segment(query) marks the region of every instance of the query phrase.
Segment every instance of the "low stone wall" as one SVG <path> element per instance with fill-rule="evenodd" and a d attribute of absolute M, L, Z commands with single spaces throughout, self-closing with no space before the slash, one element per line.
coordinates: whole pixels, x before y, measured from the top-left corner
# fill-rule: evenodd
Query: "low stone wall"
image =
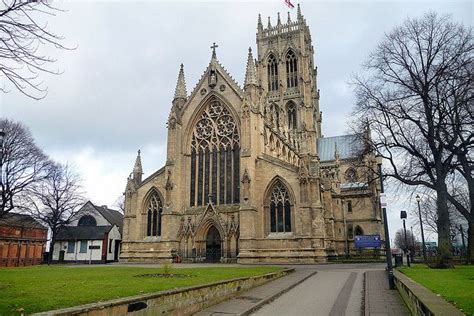
<path fill-rule="evenodd" d="M 280 271 L 257 276 L 238 278 L 202 285 L 135 296 L 122 298 L 99 303 L 95 303 L 41 313 L 34 315 L 89 315 L 98 316 L 127 315 L 189 315 L 197 312 L 207 307 L 228 299 L 241 292 L 288 274 L 295 271 L 292 269 L 285 269 Z"/>
<path fill-rule="evenodd" d="M 428 316 L 433 315 L 441 315 L 458 316 L 464 315 L 462 312 L 443 299 L 421 285 L 417 283 L 398 271 L 394 270 L 395 285 L 410 311 L 412 315 L 424 315 Z"/>

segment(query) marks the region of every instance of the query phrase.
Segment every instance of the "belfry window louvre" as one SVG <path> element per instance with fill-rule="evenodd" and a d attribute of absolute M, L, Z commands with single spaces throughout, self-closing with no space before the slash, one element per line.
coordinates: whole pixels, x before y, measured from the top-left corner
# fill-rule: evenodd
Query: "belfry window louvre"
<path fill-rule="evenodd" d="M 228 110 L 221 102 L 214 98 L 207 105 L 201 114 L 194 128 L 191 143 L 191 148 L 190 207 L 205 206 L 211 197 L 213 203 L 218 204 L 231 204 L 240 202 L 240 140 L 236 122 Z"/>
<path fill-rule="evenodd" d="M 279 83 L 278 76 L 278 64 L 276 59 L 274 55 L 272 54 L 271 54 L 268 59 L 267 71 L 268 79 L 268 90 L 271 91 L 277 91 L 279 86 L 278 81 Z"/>
<path fill-rule="evenodd" d="M 161 236 L 162 228 L 161 230 L 163 204 L 158 194 L 155 191 L 150 198 L 148 203 L 147 210 L 147 236 Z"/>
<path fill-rule="evenodd" d="M 289 88 L 296 87 L 298 84 L 297 60 L 295 53 L 291 50 L 287 53 L 286 58 L 286 65 L 287 83 L 287 87 Z"/>
<path fill-rule="evenodd" d="M 270 219 L 270 232 L 292 232 L 291 223 L 291 204 L 289 195 L 288 191 L 285 186 L 281 181 L 277 180 L 272 189 L 270 195 L 269 203 Z"/>

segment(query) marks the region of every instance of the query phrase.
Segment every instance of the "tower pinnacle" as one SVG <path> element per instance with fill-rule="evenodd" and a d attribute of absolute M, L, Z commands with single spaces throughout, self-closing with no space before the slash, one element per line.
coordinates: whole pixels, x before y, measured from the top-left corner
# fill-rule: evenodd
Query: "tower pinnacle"
<path fill-rule="evenodd" d="M 143 170 L 142 171 L 141 155 L 140 157 L 141 152 L 139 149 L 138 152 L 133 170 L 133 178 L 136 182 L 140 183 L 142 178 Z"/>
<path fill-rule="evenodd" d="M 185 81 L 184 70 L 184 66 L 185 65 L 181 64 L 177 82 L 174 97 L 174 99 L 183 98 L 181 99 L 186 99 L 187 97 L 186 85 Z"/>
<path fill-rule="evenodd" d="M 253 85 L 257 85 L 257 81 L 255 64 L 254 61 L 251 48 L 249 46 L 247 64 L 246 68 L 245 81 L 244 86 Z"/>

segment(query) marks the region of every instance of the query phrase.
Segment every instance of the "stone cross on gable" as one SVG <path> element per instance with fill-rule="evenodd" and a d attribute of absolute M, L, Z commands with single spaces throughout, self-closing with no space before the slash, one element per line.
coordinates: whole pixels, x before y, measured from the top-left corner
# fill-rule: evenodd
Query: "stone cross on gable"
<path fill-rule="evenodd" d="M 215 41 L 211 47 L 210 47 L 212 50 L 212 55 L 214 59 L 216 56 L 216 48 L 220 46 L 216 45 Z"/>

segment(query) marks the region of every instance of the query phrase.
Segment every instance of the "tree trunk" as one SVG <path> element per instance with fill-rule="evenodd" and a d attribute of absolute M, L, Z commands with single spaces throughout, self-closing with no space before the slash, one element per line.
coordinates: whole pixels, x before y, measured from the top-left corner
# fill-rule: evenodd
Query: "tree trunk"
<path fill-rule="evenodd" d="M 52 232 L 52 236 L 50 245 L 49 246 L 48 263 L 49 266 L 52 262 L 54 247 L 55 242 L 55 238 L 56 236 L 54 232 Z"/>
<path fill-rule="evenodd" d="M 468 233 L 467 231 L 468 236 L 467 255 L 466 259 L 467 263 L 469 263 L 474 264 L 474 215 L 471 209 L 470 219 L 469 217 L 468 224 Z"/>
<path fill-rule="evenodd" d="M 449 267 L 451 264 L 451 254 L 450 231 L 450 222 L 447 195 L 448 194 L 446 184 L 438 178 L 437 195 L 437 209 L 438 217 L 437 221 L 438 243 L 438 261 L 437 263 L 438 267 Z"/>

